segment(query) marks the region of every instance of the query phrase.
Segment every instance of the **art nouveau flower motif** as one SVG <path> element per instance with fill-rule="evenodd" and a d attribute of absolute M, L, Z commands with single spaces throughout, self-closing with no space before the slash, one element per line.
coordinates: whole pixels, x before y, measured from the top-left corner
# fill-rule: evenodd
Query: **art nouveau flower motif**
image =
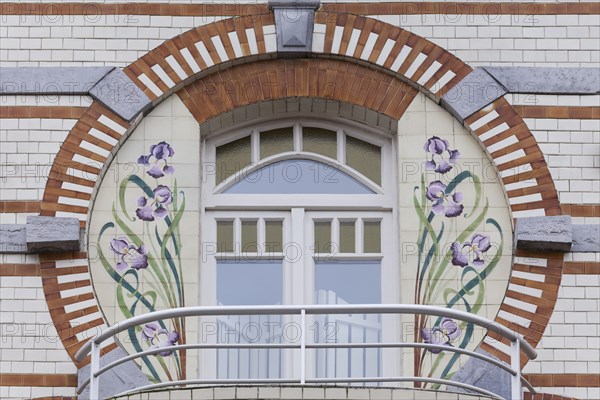
<path fill-rule="evenodd" d="M 141 219 L 145 221 L 154 221 L 155 218 L 164 218 L 167 214 L 166 206 L 172 203 L 173 199 L 171 189 L 163 185 L 159 185 L 153 190 L 154 196 L 152 201 L 143 196 L 140 196 L 137 201 L 138 208 L 136 210 L 136 215 Z"/>
<path fill-rule="evenodd" d="M 112 239 L 110 243 L 111 250 L 120 257 L 120 261 L 116 265 L 117 270 L 123 271 L 130 267 L 137 270 L 147 268 L 148 264 L 147 250 L 144 245 L 136 246 L 123 238 L 118 239 Z"/>
<path fill-rule="evenodd" d="M 426 170 L 431 170 L 443 174 L 448 172 L 453 168 L 452 164 L 456 163 L 460 157 L 460 154 L 458 150 L 451 150 L 449 147 L 449 143 L 446 139 L 442 139 L 436 136 L 434 136 L 427 140 L 424 146 L 424 150 L 431 155 L 431 159 L 425 162 L 425 166 Z"/>
<path fill-rule="evenodd" d="M 441 344 L 451 346 L 451 342 L 461 336 L 461 330 L 458 324 L 453 319 L 443 317 L 439 325 L 435 326 L 431 329 L 425 328 L 421 331 L 423 339 L 425 343 L 438 345 Z M 436 354 L 440 353 L 442 349 L 429 349 L 430 353 Z"/>
<path fill-rule="evenodd" d="M 489 236 L 477 233 L 472 236 L 470 241 L 464 242 L 462 246 L 457 242 L 454 242 L 451 247 L 452 253 L 452 264 L 458 266 L 463 267 L 467 266 L 472 258 L 472 263 L 476 268 L 480 269 L 484 266 L 483 253 L 487 252 L 491 247 L 490 238 Z"/>
<path fill-rule="evenodd" d="M 158 353 L 163 357 L 171 355 L 174 352 L 168 348 L 175 345 L 179 339 L 179 334 L 175 331 L 170 332 L 165 329 L 160 327 L 157 323 L 149 323 L 144 326 L 141 335 L 143 339 L 149 341 L 151 349 L 166 349 Z"/>
<path fill-rule="evenodd" d="M 155 178 L 163 177 L 166 174 L 171 174 L 174 172 L 174 168 L 168 165 L 167 160 L 170 157 L 174 156 L 174 149 L 167 143 L 163 141 L 161 142 L 150 146 L 150 154 L 140 156 L 137 161 L 137 163 L 151 168 L 146 171 L 149 175 Z M 155 161 L 151 161 L 153 157 Z"/>
<path fill-rule="evenodd" d="M 460 203 L 463 199 L 462 193 L 456 192 L 453 194 L 446 194 L 446 190 L 447 186 L 439 180 L 431 182 L 427 188 L 426 195 L 427 199 L 433 202 L 432 211 L 437 215 L 444 215 L 447 217 L 454 217 L 459 216 L 465 207 Z"/>

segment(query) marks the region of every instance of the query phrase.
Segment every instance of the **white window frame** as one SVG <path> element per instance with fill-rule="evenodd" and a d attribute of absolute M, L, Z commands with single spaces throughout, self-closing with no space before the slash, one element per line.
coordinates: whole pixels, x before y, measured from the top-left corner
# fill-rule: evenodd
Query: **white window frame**
<path fill-rule="evenodd" d="M 393 235 L 382 235 L 382 254 L 349 257 L 353 259 L 371 260 L 384 257 L 381 267 L 382 285 L 381 289 L 382 303 L 400 302 L 399 246 L 394 243 L 399 243 L 397 199 L 397 138 L 388 132 L 379 131 L 365 125 L 318 119 L 306 115 L 269 121 L 249 126 L 235 128 L 227 132 L 214 133 L 202 138 L 202 158 L 205 166 L 215 165 L 217 146 L 251 135 L 252 164 L 217 185 L 215 181 L 216 174 L 206 173 L 202 177 L 200 207 L 200 237 L 203 243 L 216 243 L 216 219 L 230 219 L 235 215 L 243 219 L 270 217 L 284 220 L 283 244 L 291 242 L 300 243 L 305 255 L 302 264 L 305 270 L 295 275 L 289 263 L 283 265 L 283 304 L 314 303 L 314 258 L 308 248 L 314 242 L 313 229 L 308 229 L 307 224 L 312 223 L 311 216 L 323 212 L 331 218 L 361 218 L 362 211 L 382 220 L 382 232 L 391 228 Z M 333 163 L 344 172 L 375 192 L 374 194 L 229 194 L 220 192 L 231 185 L 236 176 L 249 173 L 270 163 L 297 158 Z M 357 171 L 344 164 L 345 134 L 381 147 L 381 185 L 376 184 Z M 338 153 L 336 161 L 313 153 L 302 153 L 301 127 L 314 127 L 327 129 L 337 132 Z M 259 161 L 256 156 L 259 152 L 258 132 L 293 126 L 294 138 L 294 151 L 278 154 Z M 202 266 L 199 270 L 200 292 L 200 305 L 214 305 L 216 298 L 216 269 L 217 259 L 226 259 L 230 255 L 220 254 L 209 256 L 201 253 Z M 401 350 L 389 349 L 382 353 L 384 372 L 399 375 L 402 367 Z M 382 341 L 401 338 L 399 317 L 382 319 Z M 216 360 L 216 352 L 205 351 L 199 366 L 200 377 L 213 378 L 211 368 Z M 288 356 L 284 377 L 297 375 L 297 367 Z M 298 296 L 298 287 L 303 293 Z M 273 255 L 262 255 L 268 259 Z"/>

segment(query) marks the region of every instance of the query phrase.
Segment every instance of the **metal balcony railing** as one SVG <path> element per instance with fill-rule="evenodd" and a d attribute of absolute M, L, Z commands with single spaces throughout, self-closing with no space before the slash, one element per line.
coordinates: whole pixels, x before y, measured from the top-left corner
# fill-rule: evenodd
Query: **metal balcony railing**
<path fill-rule="evenodd" d="M 193 307 L 177 308 L 158 311 L 138 316 L 119 322 L 100 334 L 89 340 L 75 355 L 76 360 L 81 361 L 91 352 L 90 376 L 78 389 L 77 393 L 81 394 L 86 387 L 90 385 L 90 399 L 97 400 L 99 395 L 99 378 L 105 372 L 127 361 L 149 355 L 158 354 L 166 349 L 153 349 L 132 354 L 100 367 L 100 349 L 104 341 L 130 328 L 165 319 L 195 317 L 254 315 L 300 315 L 300 343 L 206 343 L 175 345 L 168 348 L 169 351 L 189 349 L 300 349 L 299 377 L 295 379 L 198 379 L 167 381 L 136 388 L 122 393 L 120 395 L 155 389 L 188 385 L 271 384 L 301 384 L 377 383 L 392 382 L 416 382 L 438 384 L 465 389 L 497 399 L 503 399 L 496 394 L 469 384 L 443 379 L 415 376 L 381 377 L 315 378 L 306 378 L 306 349 L 399 348 L 417 348 L 448 351 L 483 360 L 508 372 L 511 376 L 511 399 L 522 399 L 524 385 L 531 393 L 535 393 L 533 387 L 522 377 L 520 367 L 520 354 L 522 350 L 529 359 L 535 359 L 537 354 L 533 347 L 519 334 L 486 318 L 462 311 L 426 305 L 386 304 L 384 305 L 309 305 L 287 306 L 245 306 Z M 376 314 L 421 315 L 444 317 L 471 323 L 475 325 L 495 332 L 510 341 L 510 366 L 486 355 L 451 346 L 425 343 L 400 342 L 364 343 L 306 343 L 306 315 L 329 315 L 331 314 Z"/>

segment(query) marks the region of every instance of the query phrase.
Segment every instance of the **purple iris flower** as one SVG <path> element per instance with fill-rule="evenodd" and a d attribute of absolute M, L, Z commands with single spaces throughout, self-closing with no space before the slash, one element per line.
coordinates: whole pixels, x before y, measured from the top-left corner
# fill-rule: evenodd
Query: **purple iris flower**
<path fill-rule="evenodd" d="M 116 265 L 117 270 L 123 271 L 129 267 L 138 270 L 147 268 L 148 264 L 147 250 L 144 245 L 137 246 L 129 242 L 123 238 L 118 239 L 112 239 L 110 243 L 111 250 L 120 257 L 120 261 Z"/>
<path fill-rule="evenodd" d="M 157 218 L 164 218 L 167 214 L 166 206 L 172 203 L 173 199 L 171 189 L 164 185 L 158 185 L 153 191 L 153 200 L 150 202 L 148 198 L 140 196 L 137 201 L 138 208 L 136 210 L 136 215 L 141 219 L 145 221 L 153 221 Z M 155 204 L 158 207 L 154 208 Z"/>
<path fill-rule="evenodd" d="M 175 331 L 170 332 L 165 329 L 160 327 L 157 323 L 149 323 L 144 326 L 141 334 L 142 338 L 150 342 L 150 349 L 167 349 L 158 353 L 163 357 L 171 355 L 173 351 L 168 349 L 169 347 L 174 346 L 179 339 L 179 334 Z"/>
<path fill-rule="evenodd" d="M 458 324 L 453 319 L 443 317 L 439 325 L 435 326 L 431 329 L 425 328 L 421 331 L 424 342 L 430 344 L 453 346 L 450 343 L 461 336 L 461 330 Z M 431 353 L 436 354 L 440 353 L 442 349 L 428 349 Z"/>
<path fill-rule="evenodd" d="M 158 179 L 166 174 L 171 174 L 174 172 L 174 168 L 168 165 L 167 159 L 174 155 L 174 150 L 169 144 L 164 141 L 150 146 L 150 154 L 146 155 L 142 155 L 138 158 L 137 163 L 149 167 L 147 173 L 151 176 Z M 154 158 L 153 162 L 150 160 Z"/>
<path fill-rule="evenodd" d="M 458 150 L 451 150 L 449 147 L 449 143 L 446 139 L 442 139 L 437 136 L 434 136 L 427 140 L 424 146 L 424 150 L 431 155 L 431 159 L 425 162 L 425 166 L 426 170 L 431 170 L 443 174 L 448 172 L 453 168 L 452 164 L 456 163 L 460 158 L 460 154 Z"/>
<path fill-rule="evenodd" d="M 469 264 L 471 258 L 473 258 L 472 263 L 476 268 L 480 269 L 484 266 L 483 253 L 487 252 L 491 247 L 490 238 L 489 236 L 477 233 L 472 236 L 470 241 L 464 242 L 462 246 L 457 242 L 454 242 L 451 247 L 452 253 L 452 264 L 457 266 L 464 267 Z"/>
<path fill-rule="evenodd" d="M 464 206 L 460 203 L 463 199 L 462 193 L 456 192 L 451 195 L 446 193 L 447 186 L 439 180 L 431 182 L 427 188 L 426 195 L 427 199 L 433 202 L 432 211 L 437 215 L 444 215 L 447 217 L 457 217 L 462 213 Z"/>

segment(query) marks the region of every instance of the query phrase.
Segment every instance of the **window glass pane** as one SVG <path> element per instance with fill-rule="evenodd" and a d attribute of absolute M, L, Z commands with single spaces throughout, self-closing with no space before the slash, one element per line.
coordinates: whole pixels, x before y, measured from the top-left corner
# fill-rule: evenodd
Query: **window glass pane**
<path fill-rule="evenodd" d="M 283 238 L 282 240 L 283 232 L 283 225 L 282 221 L 265 221 L 265 252 L 282 252 L 282 246 Z"/>
<path fill-rule="evenodd" d="M 330 261 L 326 262 L 317 262 L 315 268 L 315 303 L 320 304 L 381 304 L 381 287 L 380 264 L 378 261 L 345 261 L 335 262 Z"/>
<path fill-rule="evenodd" d="M 314 221 L 314 249 L 315 253 L 332 253 L 331 232 L 331 221 Z"/>
<path fill-rule="evenodd" d="M 255 220 L 253 221 L 242 221 L 241 224 L 242 252 L 249 252 L 253 253 L 257 252 L 257 221 Z"/>
<path fill-rule="evenodd" d="M 380 185 L 381 183 L 381 149 L 380 147 L 352 137 L 350 136 L 346 136 L 346 163 L 351 167 L 360 172 L 374 182 Z"/>
<path fill-rule="evenodd" d="M 217 221 L 217 252 L 233 252 L 234 225 L 232 221 Z"/>
<path fill-rule="evenodd" d="M 303 151 L 316 153 L 333 159 L 337 159 L 337 132 L 321 128 L 307 127 L 303 127 Z"/>
<path fill-rule="evenodd" d="M 364 221 L 364 253 L 381 253 L 381 236 L 380 221 Z"/>
<path fill-rule="evenodd" d="M 223 193 L 240 194 L 365 194 L 370 194 L 374 192 L 352 177 L 343 172 L 336 166 L 309 160 L 287 160 L 268 165 L 244 176 L 244 178 L 226 189 Z"/>
<path fill-rule="evenodd" d="M 329 261 L 315 264 L 315 304 L 381 304 L 381 270 L 379 262 L 353 262 L 349 261 L 333 262 Z M 338 349 L 318 349 L 315 353 L 316 376 L 329 378 L 342 377 L 370 377 L 381 376 L 381 349 L 345 348 Z M 332 314 L 315 316 L 317 330 L 315 330 L 315 342 L 322 343 L 326 342 L 353 343 L 374 343 L 381 342 L 381 317 L 376 314 L 361 314 L 339 315 Z"/>
<path fill-rule="evenodd" d="M 219 261 L 217 265 L 217 304 L 222 305 L 282 305 L 283 281 L 283 272 L 281 262 L 267 262 L 263 261 L 249 262 Z M 223 379 L 265 379 L 282 378 L 282 349 L 233 349 L 217 349 L 216 372 L 217 377 Z M 283 322 L 281 315 L 229 315 L 217 317 L 217 327 L 216 338 L 218 343 L 281 343 Z"/>
<path fill-rule="evenodd" d="M 281 261 L 277 262 L 262 261 L 252 262 L 219 261 L 217 267 L 217 299 L 219 304 L 226 305 L 277 305 L 282 303 L 283 274 Z"/>
<path fill-rule="evenodd" d="M 293 127 L 288 127 L 266 131 L 260 133 L 260 159 L 261 159 L 284 152 L 293 151 L 294 147 L 293 140 Z"/>
<path fill-rule="evenodd" d="M 251 140 L 250 136 L 247 136 L 216 148 L 216 182 L 217 184 L 221 182 L 238 171 L 247 166 L 251 163 Z"/>
<path fill-rule="evenodd" d="M 355 253 L 355 221 L 340 221 L 340 253 Z"/>

